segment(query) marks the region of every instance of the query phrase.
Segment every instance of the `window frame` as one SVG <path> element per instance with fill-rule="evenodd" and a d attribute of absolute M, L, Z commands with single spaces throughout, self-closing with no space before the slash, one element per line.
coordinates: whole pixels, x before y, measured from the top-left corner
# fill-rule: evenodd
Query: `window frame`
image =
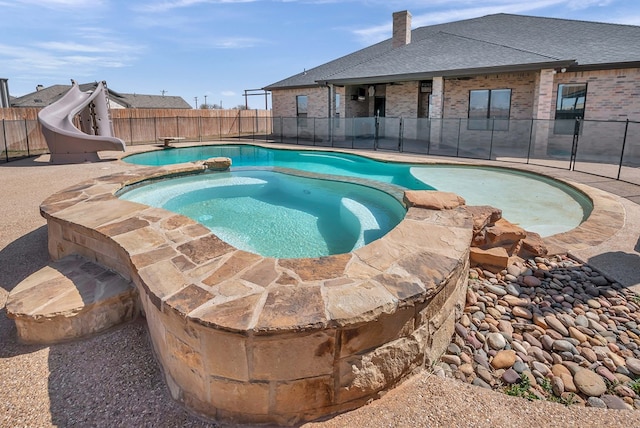
<path fill-rule="evenodd" d="M 573 82 L 571 83 L 558 83 L 556 94 L 556 101 L 554 119 L 554 134 L 559 135 L 574 135 L 576 131 L 575 119 L 584 119 L 588 92 L 588 82 L 581 83 Z M 582 91 L 582 96 L 572 97 L 564 97 L 563 94 L 565 87 L 581 87 L 582 89 L 578 91 L 574 91 L 574 94 L 578 94 Z M 569 100 L 575 97 L 574 108 L 569 109 L 563 109 L 559 108 L 564 104 L 564 100 Z M 582 98 L 582 108 L 580 109 L 575 108 L 581 98 Z"/>
<path fill-rule="evenodd" d="M 307 127 L 308 107 L 308 95 L 296 95 L 296 114 L 297 122 L 299 127 Z M 301 101 L 304 99 L 304 102 Z"/>
<path fill-rule="evenodd" d="M 509 127 L 510 114 L 511 110 L 511 103 L 513 90 L 510 88 L 493 88 L 491 89 L 481 89 L 469 90 L 468 113 L 467 130 L 474 130 L 508 131 Z M 492 100 L 496 92 L 508 91 L 508 107 L 506 110 L 506 115 L 496 115 L 492 114 L 495 110 L 493 109 Z M 478 110 L 484 113 L 480 115 L 472 115 L 472 108 L 473 94 L 478 94 L 486 92 L 486 106 L 482 109 Z"/>
<path fill-rule="evenodd" d="M 296 117 L 306 118 L 308 115 L 308 96 L 306 95 L 296 95 Z M 303 103 L 300 101 L 304 99 Z M 305 110 L 303 111 L 300 110 Z"/>

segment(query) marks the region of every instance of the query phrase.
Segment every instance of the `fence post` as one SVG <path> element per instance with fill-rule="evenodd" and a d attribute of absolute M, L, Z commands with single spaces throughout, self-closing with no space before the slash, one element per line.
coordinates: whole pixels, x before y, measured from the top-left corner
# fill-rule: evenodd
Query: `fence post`
<path fill-rule="evenodd" d="M 133 145 L 133 120 L 130 112 L 129 118 L 130 132 L 130 144 Z"/>
<path fill-rule="evenodd" d="M 257 110 L 254 110 L 255 120 L 253 124 L 253 133 L 252 138 L 255 142 L 256 129 L 257 131 L 258 125 L 258 119 Z"/>
<path fill-rule="evenodd" d="M 154 114 L 154 142 L 156 142 L 158 141 L 157 132 L 157 118 Z"/>
<path fill-rule="evenodd" d="M 30 156 L 30 152 L 29 135 L 27 121 L 26 117 L 24 120 L 25 129 L 25 133 L 27 149 L 27 156 Z"/>
<path fill-rule="evenodd" d="M 527 159 L 526 163 L 529 164 L 530 160 L 530 156 L 531 150 L 532 141 L 534 125 L 535 122 L 534 119 L 531 119 L 530 133 L 529 140 L 528 151 L 527 155 Z"/>
<path fill-rule="evenodd" d="M 399 122 L 399 132 L 398 151 L 401 152 L 402 152 L 403 144 L 403 122 L 402 117 L 400 117 Z"/>
<path fill-rule="evenodd" d="M 354 121 L 354 117 L 351 117 L 351 149 L 353 149 L 355 144 L 355 132 L 354 125 L 355 127 Z M 346 123 L 345 121 L 345 125 L 346 127 Z"/>
<path fill-rule="evenodd" d="M 313 146 L 317 145 L 316 144 L 316 119 L 314 116 L 313 121 L 313 133 L 312 138 Z"/>
<path fill-rule="evenodd" d="M 618 172 L 616 180 L 620 180 L 621 170 L 623 162 L 624 154 L 626 143 L 626 141 L 628 133 L 629 119 L 626 120 L 624 135 L 620 158 Z"/>
<path fill-rule="evenodd" d="M 459 157 L 459 148 L 460 142 L 461 128 L 462 118 L 459 118 L 459 123 L 457 139 L 456 156 L 457 157 Z"/>
<path fill-rule="evenodd" d="M 426 118 L 427 124 L 428 133 L 427 140 L 427 155 L 431 154 L 430 153 L 431 139 L 431 128 L 433 124 L 433 120 L 430 118 Z M 441 130 L 442 132 L 442 127 Z"/>
<path fill-rule="evenodd" d="M 5 119 L 2 119 L 3 137 L 5 145 L 5 154 L 6 162 L 9 162 L 8 148 L 6 132 Z"/>
<path fill-rule="evenodd" d="M 491 160 L 492 158 L 492 149 L 494 134 L 495 122 L 495 118 L 491 118 L 491 128 L 490 147 L 488 160 Z"/>
<path fill-rule="evenodd" d="M 280 142 L 283 143 L 284 143 L 284 138 L 283 121 L 283 117 L 279 117 L 280 121 Z"/>
<path fill-rule="evenodd" d="M 576 117 L 573 136 L 569 170 L 573 171 L 575 167 L 575 162 L 576 158 L 579 139 L 580 125 L 580 119 Z"/>
<path fill-rule="evenodd" d="M 177 135 L 175 136 L 180 137 L 179 124 L 179 116 L 176 116 L 176 129 Z"/>
<path fill-rule="evenodd" d="M 378 149 L 379 129 L 379 119 L 378 115 L 375 116 L 374 135 L 374 150 L 376 150 Z"/>

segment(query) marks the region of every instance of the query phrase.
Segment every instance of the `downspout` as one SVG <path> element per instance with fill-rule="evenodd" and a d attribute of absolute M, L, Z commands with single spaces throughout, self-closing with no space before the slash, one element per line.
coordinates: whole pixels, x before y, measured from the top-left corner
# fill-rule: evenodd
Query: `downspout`
<path fill-rule="evenodd" d="M 333 120 L 332 108 L 333 94 L 333 84 L 329 84 L 328 82 L 324 82 L 328 90 L 328 104 L 327 102 L 328 108 L 328 134 L 331 145 L 333 148 L 333 128 L 332 124 Z"/>

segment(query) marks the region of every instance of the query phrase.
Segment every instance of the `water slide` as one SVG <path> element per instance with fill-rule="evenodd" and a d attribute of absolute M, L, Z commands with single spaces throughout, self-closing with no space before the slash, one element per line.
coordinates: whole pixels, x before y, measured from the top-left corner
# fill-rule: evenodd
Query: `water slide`
<path fill-rule="evenodd" d="M 113 129 L 109 114 L 108 94 L 105 82 L 100 82 L 92 93 L 82 92 L 76 82 L 72 80 L 72 87 L 62 98 L 41 110 L 38 115 L 42 130 L 51 155 L 50 163 L 74 163 L 100 161 L 97 151 L 125 151 L 125 144 L 123 140 L 113 136 Z M 80 130 L 74 124 L 74 118 L 79 114 Z"/>

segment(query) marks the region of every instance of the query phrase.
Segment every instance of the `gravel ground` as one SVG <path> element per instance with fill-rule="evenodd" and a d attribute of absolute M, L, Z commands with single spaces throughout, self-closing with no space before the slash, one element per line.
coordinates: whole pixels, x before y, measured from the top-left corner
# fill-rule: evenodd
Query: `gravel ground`
<path fill-rule="evenodd" d="M 14 323 L 6 317 L 5 305 L 7 294 L 24 278 L 48 263 L 45 221 L 39 216 L 38 205 L 50 194 L 86 179 L 128 169 L 132 166 L 117 162 L 61 166 L 49 165 L 45 156 L 0 165 L 0 190 L 2 197 L 0 208 L 0 427 L 96 426 L 177 427 L 194 427 L 217 426 L 191 414 L 170 398 L 159 368 L 153 356 L 146 327 L 141 319 L 89 339 L 51 346 L 28 346 L 17 343 Z M 351 427 L 422 426 L 435 427 L 584 426 L 625 427 L 640 426 L 640 412 L 588 408 L 538 401 L 532 402 L 476 387 L 451 379 L 443 379 L 424 372 L 413 377 L 371 404 L 321 422 L 309 423 L 304 426 L 335 427 Z"/>

